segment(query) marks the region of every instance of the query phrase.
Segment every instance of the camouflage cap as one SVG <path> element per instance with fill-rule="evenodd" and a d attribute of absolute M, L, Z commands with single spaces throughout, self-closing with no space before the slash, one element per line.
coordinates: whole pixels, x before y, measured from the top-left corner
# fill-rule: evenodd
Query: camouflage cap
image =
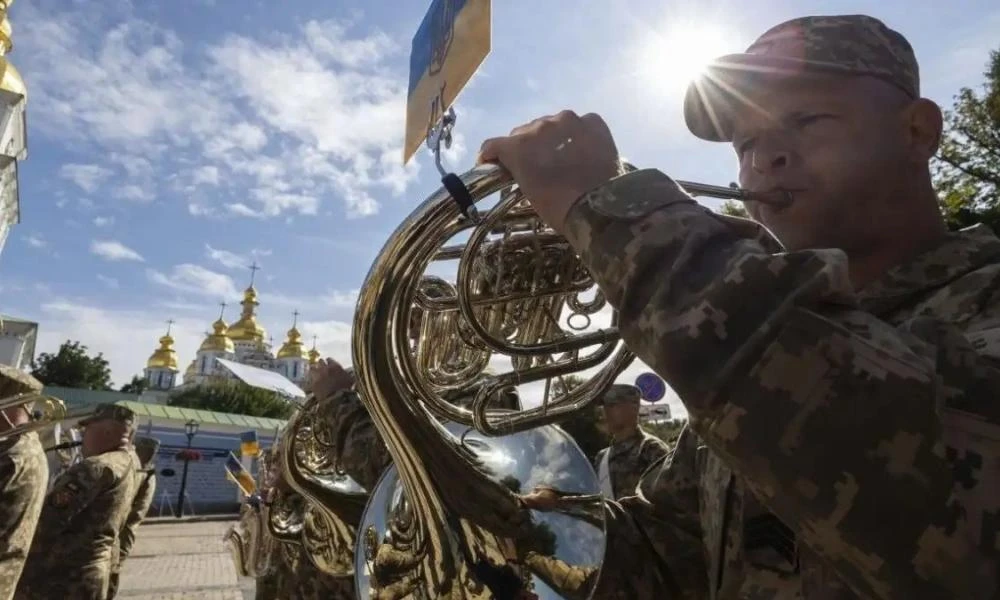
<path fill-rule="evenodd" d="M 144 466 L 150 462 L 155 456 L 160 446 L 161 442 L 155 438 L 140 436 L 135 439 L 134 444 L 136 452 Z"/>
<path fill-rule="evenodd" d="M 724 56 L 712 62 L 700 77 L 688 86 L 684 103 L 686 125 L 695 136 L 711 141 L 731 141 L 731 116 L 740 106 L 739 98 L 751 87 L 776 78 L 793 77 L 807 73 L 830 73 L 848 76 L 872 76 L 893 84 L 913 98 L 919 97 L 919 69 L 912 47 L 903 35 L 887 27 L 882 21 L 866 15 L 838 15 L 834 16 L 807 16 L 784 22 L 768 30 L 743 53 Z"/>
<path fill-rule="evenodd" d="M 5 398 L 27 393 L 36 393 L 42 390 L 43 384 L 30 374 L 15 367 L 4 364 L 0 364 L 0 398 Z"/>
<path fill-rule="evenodd" d="M 117 404 L 103 403 L 97 405 L 93 413 L 89 416 L 79 421 L 79 426 L 85 426 L 89 424 L 108 419 L 116 421 L 125 425 L 131 430 L 135 429 L 136 416 L 134 412 L 128 408 Z"/>
<path fill-rule="evenodd" d="M 637 386 L 625 384 L 613 384 L 602 397 L 602 404 L 606 406 L 624 404 L 639 404 L 641 397 L 641 392 Z"/>

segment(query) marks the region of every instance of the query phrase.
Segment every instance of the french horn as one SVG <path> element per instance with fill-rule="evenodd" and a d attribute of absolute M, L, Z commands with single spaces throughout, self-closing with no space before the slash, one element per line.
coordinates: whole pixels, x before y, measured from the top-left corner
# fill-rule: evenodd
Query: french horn
<path fill-rule="evenodd" d="M 589 598 L 596 577 L 582 588 L 563 585 L 568 571 L 597 571 L 604 559 L 604 508 L 593 467 L 571 437 L 553 423 L 595 402 L 635 357 L 620 342 L 613 310 L 608 326 L 587 331 L 591 317 L 606 307 L 606 300 L 566 240 L 542 223 L 505 171 L 493 165 L 480 165 L 460 177 L 473 205 L 499 192 L 495 206 L 470 218 L 446 187 L 431 196 L 396 229 L 374 262 L 358 297 L 351 348 L 358 396 L 366 406 L 394 461 L 373 492 L 362 521 L 355 566 L 359 598 L 488 599 L 518 598 L 529 591 L 543 598 Z M 576 506 L 545 513 L 526 510 L 517 496 L 543 484 L 576 497 Z M 543 383 L 546 395 L 540 406 L 515 411 L 493 408 L 490 401 L 509 388 L 531 383 Z M 553 398 L 552 383 L 564 375 L 594 371 L 586 383 Z M 442 275 L 441 262 L 458 260 L 453 284 Z M 410 320 L 419 313 L 420 334 L 411 348 Z M 511 371 L 489 374 L 503 357 L 510 359 Z M 463 391 L 473 396 L 467 407 L 449 400 Z"/>
<path fill-rule="evenodd" d="M 306 500 L 301 531 L 301 543 L 306 554 L 318 570 L 335 577 L 354 576 L 354 550 L 356 543 L 356 530 L 368 498 L 367 492 L 350 477 L 338 471 L 328 422 L 323 419 L 325 400 L 311 396 L 286 424 L 284 439 L 277 453 L 282 475 L 289 487 Z"/>

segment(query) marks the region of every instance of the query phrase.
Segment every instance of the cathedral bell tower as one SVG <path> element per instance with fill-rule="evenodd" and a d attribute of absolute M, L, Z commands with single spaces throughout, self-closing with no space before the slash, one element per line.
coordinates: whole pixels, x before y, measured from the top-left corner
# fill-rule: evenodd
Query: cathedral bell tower
<path fill-rule="evenodd" d="M 170 329 L 174 321 L 169 320 L 166 334 L 159 339 L 160 346 L 148 359 L 144 374 L 150 389 L 160 391 L 165 391 L 174 387 L 177 373 L 179 372 L 176 353 L 173 347 L 174 340 L 170 334 Z"/>

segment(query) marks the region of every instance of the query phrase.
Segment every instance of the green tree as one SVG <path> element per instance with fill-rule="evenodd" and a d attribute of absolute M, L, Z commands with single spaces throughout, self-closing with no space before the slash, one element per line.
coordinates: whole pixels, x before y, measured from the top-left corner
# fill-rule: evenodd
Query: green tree
<path fill-rule="evenodd" d="M 955 97 L 951 110 L 945 111 L 945 130 L 933 168 L 935 183 L 940 195 L 942 210 L 951 229 L 957 229 L 981 222 L 1000 232 L 1000 51 L 991 51 L 981 92 L 963 87 Z"/>
<path fill-rule="evenodd" d="M 134 375 L 131 380 L 131 381 L 123 385 L 119 390 L 124 393 L 142 394 L 148 387 L 148 381 L 144 378 L 138 375 Z"/>
<path fill-rule="evenodd" d="M 751 217 L 742 203 L 732 200 L 725 200 L 718 210 L 719 213 L 731 216 L 749 219 Z"/>
<path fill-rule="evenodd" d="M 184 390 L 169 398 L 168 405 L 236 414 L 281 419 L 288 419 L 294 411 L 294 405 L 273 392 L 234 381 L 219 381 L 200 385 Z"/>
<path fill-rule="evenodd" d="M 593 461 L 599 451 L 609 445 L 610 438 L 603 424 L 603 413 L 596 405 L 582 411 L 576 411 L 557 423 L 561 427 L 574 439 L 588 458 Z M 557 397 L 582 384 L 586 381 L 579 376 L 569 375 L 555 381 L 552 386 L 553 395 Z"/>
<path fill-rule="evenodd" d="M 108 361 L 99 353 L 93 357 L 88 354 L 87 347 L 76 341 L 66 340 L 55 354 L 43 353 L 32 363 L 32 375 L 45 385 L 94 390 L 111 390 L 111 374 Z"/>

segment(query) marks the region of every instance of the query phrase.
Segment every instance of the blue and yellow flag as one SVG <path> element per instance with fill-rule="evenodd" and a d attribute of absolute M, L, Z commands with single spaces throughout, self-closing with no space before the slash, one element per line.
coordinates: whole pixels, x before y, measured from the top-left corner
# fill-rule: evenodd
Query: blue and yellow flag
<path fill-rule="evenodd" d="M 227 473 L 227 477 L 235 483 L 240 488 L 242 492 L 248 496 L 253 495 L 256 491 L 256 484 L 250 472 L 246 469 L 238 458 L 231 452 L 230 452 L 225 464 L 225 468 Z"/>
<path fill-rule="evenodd" d="M 241 455 L 244 457 L 255 457 L 259 455 L 260 449 L 256 430 L 241 433 Z"/>
<path fill-rule="evenodd" d="M 412 41 L 407 102 L 403 161 L 405 165 L 427 137 L 429 131 L 449 108 L 489 53 L 491 46 L 491 0 L 433 0 Z"/>

